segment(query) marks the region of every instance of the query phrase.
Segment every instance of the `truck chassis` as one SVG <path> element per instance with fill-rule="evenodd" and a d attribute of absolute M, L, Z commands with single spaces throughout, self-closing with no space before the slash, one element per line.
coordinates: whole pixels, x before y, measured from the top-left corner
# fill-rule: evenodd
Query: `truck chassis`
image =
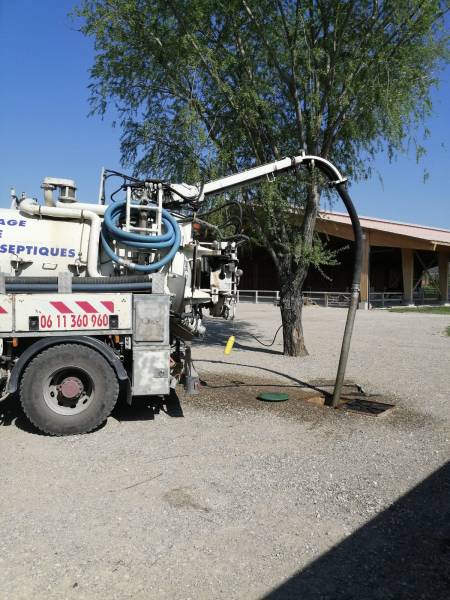
<path fill-rule="evenodd" d="M 1 371 L 3 386 L 3 396 L 18 392 L 26 415 L 42 431 L 55 434 L 85 433 L 97 427 L 112 411 L 122 387 L 129 402 L 134 395 L 168 395 L 183 367 L 180 363 L 182 356 L 170 338 L 170 310 L 171 296 L 163 293 L 55 293 L 49 294 L 0 294 L 0 333 L 4 336 L 1 342 Z"/>

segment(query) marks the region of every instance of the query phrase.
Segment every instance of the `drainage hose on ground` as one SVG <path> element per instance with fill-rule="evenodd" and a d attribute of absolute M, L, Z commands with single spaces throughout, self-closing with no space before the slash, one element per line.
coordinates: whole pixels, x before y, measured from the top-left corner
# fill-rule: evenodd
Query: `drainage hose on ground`
<path fill-rule="evenodd" d="M 143 235 L 123 230 L 119 225 L 120 221 L 124 219 L 126 208 L 126 200 L 111 204 L 105 212 L 101 235 L 103 250 L 113 261 L 135 271 L 149 273 L 157 271 L 172 260 L 180 246 L 181 236 L 179 225 L 175 218 L 166 209 L 162 209 L 162 223 L 165 230 L 164 234 L 157 236 Z M 138 264 L 118 256 L 111 247 L 112 240 L 122 246 L 149 253 L 167 249 L 168 251 L 161 259 L 148 265 Z M 144 208 L 151 210 L 158 211 L 158 206 L 148 205 Z"/>

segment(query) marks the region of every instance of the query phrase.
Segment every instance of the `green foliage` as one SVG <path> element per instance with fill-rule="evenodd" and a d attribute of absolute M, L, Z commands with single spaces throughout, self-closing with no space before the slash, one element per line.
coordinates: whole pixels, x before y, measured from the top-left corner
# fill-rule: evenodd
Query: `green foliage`
<path fill-rule="evenodd" d="M 447 54 L 444 20 L 448 0 L 222 0 L 83 0 L 76 14 L 82 19 L 81 30 L 95 40 L 96 59 L 91 71 L 92 112 L 103 114 L 112 101 L 121 115 L 123 161 L 138 173 L 197 182 L 305 150 L 332 160 L 352 179 L 369 176 L 370 158 L 383 149 L 391 156 L 406 149 L 418 126 L 431 111 L 430 88 L 437 83 L 437 73 Z M 310 230 L 317 214 L 322 182 L 314 172 L 276 180 L 240 196 L 250 211 L 253 238 L 270 247 L 278 267 L 292 269 L 331 260 Z M 416 143 L 417 159 L 424 151 Z"/>

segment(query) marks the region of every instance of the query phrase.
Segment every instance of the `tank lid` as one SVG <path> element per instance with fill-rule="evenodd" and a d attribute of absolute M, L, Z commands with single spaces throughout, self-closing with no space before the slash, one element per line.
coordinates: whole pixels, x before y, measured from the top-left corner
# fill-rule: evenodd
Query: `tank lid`
<path fill-rule="evenodd" d="M 58 187 L 67 187 L 71 188 L 76 189 L 75 181 L 70 179 L 60 178 L 49 177 L 45 177 L 42 183 L 41 187 L 47 186 Z"/>

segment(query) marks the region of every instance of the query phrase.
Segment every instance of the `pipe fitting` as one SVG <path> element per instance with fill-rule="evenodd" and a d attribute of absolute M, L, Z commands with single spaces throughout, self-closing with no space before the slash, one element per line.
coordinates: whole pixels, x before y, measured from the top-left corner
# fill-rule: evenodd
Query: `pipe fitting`
<path fill-rule="evenodd" d="M 59 197 L 59 201 L 65 203 L 72 203 L 76 201 L 75 194 L 77 189 L 74 180 L 61 178 L 45 177 L 40 188 L 44 190 L 44 201 L 46 206 L 54 208 L 55 204 L 53 197 L 53 191 L 58 188 L 60 189 Z"/>
<path fill-rule="evenodd" d="M 90 222 L 90 233 L 89 237 L 87 267 L 88 275 L 92 277 L 103 277 L 98 269 L 99 242 L 101 227 L 101 220 L 98 214 L 90 210 L 86 210 L 78 208 L 72 208 L 56 206 L 42 206 L 30 198 L 24 198 L 19 205 L 19 209 L 29 215 L 40 215 L 63 219 L 86 220 Z"/>

